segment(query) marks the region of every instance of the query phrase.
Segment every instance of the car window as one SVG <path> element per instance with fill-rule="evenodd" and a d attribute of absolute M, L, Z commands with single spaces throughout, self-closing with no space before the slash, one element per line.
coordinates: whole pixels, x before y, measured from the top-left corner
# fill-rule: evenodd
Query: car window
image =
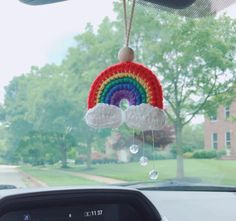
<path fill-rule="evenodd" d="M 236 6 L 232 5 L 220 13 L 195 19 L 182 16 L 179 12 L 171 12 L 141 5 L 137 5 L 133 22 L 130 45 L 135 51 L 135 62 L 143 64 L 155 73 L 162 85 L 164 98 L 164 109 L 166 117 L 166 125 L 159 130 L 151 131 L 142 131 L 130 129 L 124 124 L 116 129 L 94 129 L 87 126 L 84 117 L 87 110 L 87 100 L 91 85 L 96 77 L 107 67 L 119 62 L 117 56 L 119 50 L 124 44 L 124 34 L 123 13 L 121 1 L 106 0 L 102 1 L 80 1 L 72 0 L 55 4 L 39 6 L 30 6 L 13 0 L 3 3 L 0 9 L 0 22 L 1 32 L 0 43 L 1 71 L 0 86 L 0 184 L 21 187 L 84 185 L 100 185 L 107 184 L 128 185 L 134 182 L 149 182 L 160 183 L 171 180 L 180 180 L 188 183 L 227 186 L 236 186 L 236 177 L 232 175 L 236 169 L 236 83 L 235 61 L 236 37 Z M 124 110 L 130 105 L 126 100 L 122 100 L 120 107 Z"/>

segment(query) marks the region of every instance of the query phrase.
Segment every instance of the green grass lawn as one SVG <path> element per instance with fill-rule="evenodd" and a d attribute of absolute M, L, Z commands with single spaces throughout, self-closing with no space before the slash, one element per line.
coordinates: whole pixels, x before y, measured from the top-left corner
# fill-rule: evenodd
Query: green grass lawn
<path fill-rule="evenodd" d="M 200 160 L 190 159 L 184 161 L 185 169 L 185 177 L 198 177 L 204 182 L 216 184 L 235 185 L 236 187 L 236 161 L 216 160 L 215 159 L 209 160 Z M 81 167 L 75 167 L 70 169 L 70 170 L 92 174 L 123 180 L 128 181 L 147 181 L 149 172 L 153 167 L 153 162 L 149 162 L 149 166 L 143 167 L 137 163 L 119 164 L 97 165 L 91 170 L 85 170 Z M 162 180 L 175 178 L 176 172 L 176 160 L 161 160 L 155 162 L 156 167 L 159 172 L 159 180 Z"/>
<path fill-rule="evenodd" d="M 22 167 L 23 171 L 30 174 L 35 177 L 51 186 L 76 185 L 83 185 L 98 184 L 95 182 L 74 176 L 65 172 L 70 171 L 96 175 L 101 176 L 108 177 L 120 180 L 129 181 L 149 181 L 148 175 L 149 171 L 153 168 L 153 162 L 151 161 L 147 167 L 143 167 L 138 163 L 116 164 L 112 164 L 94 165 L 94 168 L 90 170 L 86 170 L 84 166 L 75 166 L 65 170 L 61 170 L 55 167 L 39 168 L 26 167 Z M 216 160 L 200 160 L 190 159 L 184 161 L 185 169 L 185 176 L 188 177 L 200 178 L 204 182 L 213 184 L 232 185 L 236 186 L 236 161 Z M 155 162 L 156 167 L 159 172 L 159 180 L 163 180 L 175 178 L 176 172 L 176 160 L 161 160 Z"/>
<path fill-rule="evenodd" d="M 89 180 L 75 176 L 73 176 L 62 171 L 56 170 L 51 168 L 39 167 L 34 167 L 24 166 L 20 168 L 22 169 L 21 170 L 26 173 L 29 174 L 39 180 L 43 182 L 49 186 L 60 186 L 87 185 L 91 185 L 102 184 L 91 180 Z"/>

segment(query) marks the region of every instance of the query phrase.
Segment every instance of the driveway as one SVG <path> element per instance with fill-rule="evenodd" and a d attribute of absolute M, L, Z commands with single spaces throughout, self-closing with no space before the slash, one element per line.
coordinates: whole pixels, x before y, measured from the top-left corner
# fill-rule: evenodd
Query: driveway
<path fill-rule="evenodd" d="M 4 165 L 0 165 L 0 184 L 5 184 L 14 185 L 19 188 L 23 188 L 27 187 L 25 183 L 24 182 L 24 176 L 18 171 L 17 166 Z"/>

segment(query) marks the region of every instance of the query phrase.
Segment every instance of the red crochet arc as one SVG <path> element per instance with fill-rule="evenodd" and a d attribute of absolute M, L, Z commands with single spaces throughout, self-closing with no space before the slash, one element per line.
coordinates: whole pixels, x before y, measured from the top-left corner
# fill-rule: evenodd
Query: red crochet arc
<path fill-rule="evenodd" d="M 119 99 L 122 99 L 122 96 L 126 97 L 132 98 L 131 105 L 138 105 L 142 103 L 147 103 L 151 105 L 160 109 L 163 109 L 163 96 L 162 87 L 159 80 L 153 72 L 149 69 L 144 66 L 144 65 L 132 62 L 126 62 L 120 63 L 110 66 L 99 74 L 91 86 L 88 98 L 88 109 L 91 109 L 99 103 L 103 103 L 112 104 L 115 99 L 117 99 L 119 93 Z"/>

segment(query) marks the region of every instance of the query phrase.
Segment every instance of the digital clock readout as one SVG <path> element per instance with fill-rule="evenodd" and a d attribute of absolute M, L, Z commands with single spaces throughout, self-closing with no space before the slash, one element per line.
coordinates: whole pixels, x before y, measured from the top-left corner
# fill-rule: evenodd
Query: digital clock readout
<path fill-rule="evenodd" d="M 103 210 L 101 209 L 99 210 L 97 210 L 85 211 L 83 214 L 84 217 L 88 217 L 101 216 L 103 215 Z"/>

